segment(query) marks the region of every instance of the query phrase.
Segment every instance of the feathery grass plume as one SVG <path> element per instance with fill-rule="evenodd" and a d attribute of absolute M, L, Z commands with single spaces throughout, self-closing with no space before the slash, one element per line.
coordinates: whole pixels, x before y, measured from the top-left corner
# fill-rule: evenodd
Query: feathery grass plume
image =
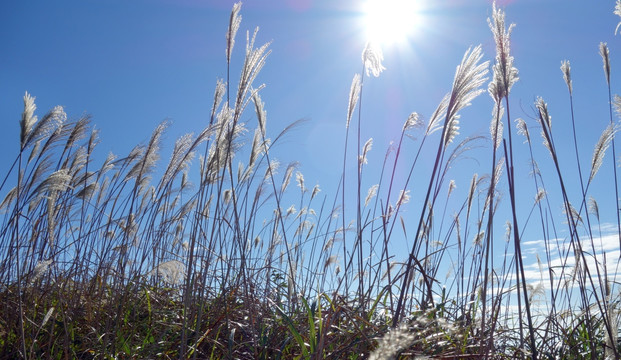
<path fill-rule="evenodd" d="M 319 186 L 320 185 L 315 185 L 313 188 L 312 192 L 311 193 L 311 201 L 321 190 Z"/>
<path fill-rule="evenodd" d="M 72 177 L 69 173 L 69 169 L 64 168 L 56 171 L 52 173 L 42 182 L 41 182 L 33 192 L 33 196 L 37 196 L 42 194 L 44 192 L 48 192 L 50 193 L 58 191 L 59 192 L 63 192 L 68 189 L 72 179 Z"/>
<path fill-rule="evenodd" d="M 246 56 L 238 84 L 237 97 L 234 108 L 236 110 L 235 117 L 235 122 L 247 104 L 245 101 L 251 101 L 249 100 L 245 100 L 247 92 L 251 90 L 251 86 L 264 65 L 268 55 L 272 52 L 268 49 L 270 42 L 266 43 L 256 49 L 254 46 L 259 29 L 256 27 L 252 37 L 251 38 L 248 31 L 246 35 Z"/>
<path fill-rule="evenodd" d="M 27 91 L 23 98 L 24 105 L 24 109 L 20 123 L 20 144 L 22 149 L 25 148 L 27 138 L 28 138 L 31 132 L 33 127 L 37 120 L 37 117 L 33 114 L 36 109 L 35 101 L 35 97 L 32 97 Z"/>
<path fill-rule="evenodd" d="M 563 77 L 565 81 L 571 96 L 573 89 L 571 77 L 571 70 L 570 63 L 568 60 L 564 60 L 563 62 L 562 60 L 561 66 L 560 68 L 563 74 Z"/>
<path fill-rule="evenodd" d="M 584 222 L 580 214 L 576 208 L 570 203 L 569 202 L 568 206 L 571 213 L 571 218 L 575 219 L 577 224 L 578 222 L 584 224 Z M 566 214 L 567 212 L 566 207 L 562 212 Z"/>
<path fill-rule="evenodd" d="M 473 245 L 478 246 L 479 246 L 482 244 L 482 240 L 484 237 L 485 233 L 486 232 L 482 230 L 476 235 L 473 241 Z"/>
<path fill-rule="evenodd" d="M 171 260 L 162 263 L 157 266 L 147 274 L 151 276 L 156 276 L 160 277 L 163 281 L 170 285 L 174 285 L 178 283 L 183 279 L 185 272 L 185 265 L 181 261 L 175 260 Z"/>
<path fill-rule="evenodd" d="M 527 126 L 525 122 L 522 118 L 518 118 L 516 121 L 517 125 L 518 134 L 521 135 L 525 136 L 526 140 L 525 139 L 525 143 L 530 143 L 530 135 Z"/>
<path fill-rule="evenodd" d="M 375 184 L 368 189 L 368 191 L 367 195 L 365 199 L 365 207 L 369 205 L 370 200 L 376 196 L 379 186 L 378 184 Z"/>
<path fill-rule="evenodd" d="M 248 166 L 250 168 L 254 167 L 256 161 L 259 156 L 263 151 L 265 147 L 263 146 L 262 137 L 263 137 L 261 131 L 259 127 L 257 127 L 254 133 L 250 152 L 250 156 Z"/>
<path fill-rule="evenodd" d="M 601 166 L 606 152 L 619 129 L 619 127 L 611 123 L 606 128 L 602 133 L 594 149 L 593 154 L 591 165 L 591 174 L 590 172 L 589 182 L 591 182 L 597 173 Z"/>
<path fill-rule="evenodd" d="M 297 167 L 297 163 L 293 162 L 288 165 L 288 166 L 285 172 L 285 174 L 283 178 L 283 182 L 281 188 L 281 193 L 284 193 L 290 182 L 291 177 L 294 169 Z"/>
<path fill-rule="evenodd" d="M 189 153 L 193 143 L 193 134 L 185 134 L 176 140 L 170 160 L 162 178 L 161 183 L 165 185 L 171 181 L 175 176 L 187 166 L 188 154 Z"/>
<path fill-rule="evenodd" d="M 617 0 L 615 5 L 615 9 L 613 13 L 618 16 L 621 17 L 621 0 Z M 619 29 L 620 26 L 621 28 L 621 23 L 620 21 L 615 29 L 615 35 L 616 35 Z"/>
<path fill-rule="evenodd" d="M 66 142 L 65 150 L 71 147 L 76 142 L 84 138 L 89 128 L 88 127 L 90 122 L 90 118 L 88 117 L 83 117 L 78 120 L 73 126 Z"/>
<path fill-rule="evenodd" d="M 11 204 L 13 200 L 15 200 L 17 193 L 17 187 L 15 186 L 7 193 L 4 199 L 0 205 L 0 213 L 5 213 L 7 209 L 9 204 Z"/>
<path fill-rule="evenodd" d="M 418 128 L 423 126 L 423 122 L 420 118 L 419 114 L 415 112 L 412 112 L 408 117 L 408 118 L 404 124 L 402 130 L 404 132 L 414 128 Z"/>
<path fill-rule="evenodd" d="M 369 138 L 364 144 L 362 153 L 359 158 L 359 171 L 363 170 L 362 169 L 362 165 L 367 164 L 367 154 L 372 148 L 373 143 L 373 139 Z"/>
<path fill-rule="evenodd" d="M 264 181 L 270 180 L 271 176 L 271 174 L 276 174 L 276 172 L 280 166 L 280 162 L 276 159 L 272 159 L 266 169 L 263 180 Z"/>
<path fill-rule="evenodd" d="M 76 195 L 77 198 L 87 200 L 91 198 L 99 188 L 99 184 L 95 182 L 94 182 L 87 185 L 80 190 Z"/>
<path fill-rule="evenodd" d="M 621 96 L 615 94 L 613 100 L 613 106 L 618 116 L 621 116 Z"/>
<path fill-rule="evenodd" d="M 416 337 L 414 333 L 410 332 L 408 328 L 405 324 L 401 324 L 398 328 L 394 328 L 384 335 L 379 341 L 378 347 L 370 354 L 369 360 L 392 360 L 398 358 L 399 354 L 414 344 Z"/>
<path fill-rule="evenodd" d="M 608 84 L 610 84 L 610 67 L 609 50 L 606 43 L 602 42 L 600 42 L 599 48 L 600 54 L 602 58 L 603 64 L 603 68 L 605 73 L 606 79 Z"/>
<path fill-rule="evenodd" d="M 346 124 L 346 128 L 348 128 L 354 111 L 356 106 L 359 99 L 361 87 L 360 75 L 357 72 L 354 76 L 350 89 L 348 105 L 347 119 Z"/>
<path fill-rule="evenodd" d="M 495 138 L 495 142 L 494 146 L 497 150 L 502 142 L 504 128 L 504 124 L 501 120 L 504 112 L 504 108 L 497 100 L 497 105 L 493 107 L 493 117 L 490 126 L 490 133 L 493 142 Z"/>
<path fill-rule="evenodd" d="M 488 72 L 488 61 L 480 62 L 483 56 L 481 46 L 479 45 L 474 48 L 468 49 L 464 55 L 462 61 L 456 70 L 452 90 L 449 96 L 446 111 L 444 146 L 448 145 L 458 133 L 459 116 L 457 112 L 470 105 L 470 102 L 484 91 L 481 87 L 487 79 L 485 76 Z"/>
<path fill-rule="evenodd" d="M 383 53 L 379 45 L 374 42 L 370 41 L 366 43 L 366 44 L 364 49 L 362 53 L 362 60 L 366 74 L 368 77 L 370 72 L 376 77 L 379 77 L 380 73 L 385 69 L 382 64 L 383 58 Z"/>
<path fill-rule="evenodd" d="M 544 100 L 540 96 L 536 100 L 535 104 L 538 111 L 538 121 L 542 127 L 541 135 L 543 139 L 543 143 L 553 157 L 552 143 L 551 134 L 550 135 L 551 127 L 551 117 L 548 112 L 547 105 Z M 543 128 L 544 126 L 547 130 L 547 133 Z"/>
<path fill-rule="evenodd" d="M 50 259 L 42 261 L 39 261 L 32 271 L 30 281 L 31 283 L 39 279 L 49 268 L 53 261 Z"/>
<path fill-rule="evenodd" d="M 396 205 L 398 207 L 407 203 L 410 199 L 410 190 L 400 190 L 400 191 Z"/>
<path fill-rule="evenodd" d="M 236 2 L 233 6 L 230 18 L 228 30 L 226 34 L 227 45 L 226 50 L 226 57 L 227 63 L 230 63 L 232 53 L 235 41 L 235 37 L 241 23 L 241 16 L 239 13 L 241 8 L 242 2 Z"/>
<path fill-rule="evenodd" d="M 67 116 L 62 106 L 56 106 L 41 118 L 33 127 L 27 137 L 25 146 L 27 146 L 33 142 L 36 142 L 48 136 L 50 137 L 47 142 L 46 146 L 50 145 L 56 141 L 60 140 L 62 136 L 62 128 L 67 119 Z M 43 148 L 42 152 L 45 152 L 46 147 Z"/>
<path fill-rule="evenodd" d="M 467 212 L 470 213 L 472 202 L 474 199 L 474 193 L 476 189 L 478 180 L 478 174 L 474 172 L 471 182 L 467 199 L 467 204 L 468 204 L 467 208 Z"/>
<path fill-rule="evenodd" d="M 546 191 L 545 190 L 540 188 L 537 193 L 535 197 L 534 203 L 535 205 L 539 203 L 542 199 L 544 199 L 546 195 Z"/>
<path fill-rule="evenodd" d="M 331 265 L 337 262 L 337 256 L 335 255 L 330 255 L 326 260 L 324 264 L 324 271 Z"/>
<path fill-rule="evenodd" d="M 267 114 L 264 108 L 264 102 L 262 101 L 258 91 L 254 91 L 252 95 L 252 99 L 255 106 L 255 111 L 257 115 L 257 119 L 261 133 L 261 135 L 266 136 L 266 122 Z"/>
<path fill-rule="evenodd" d="M 449 119 L 452 120 L 447 123 L 447 127 L 445 139 L 444 144 L 445 147 L 449 145 L 458 134 L 459 136 L 459 131 L 460 127 L 458 126 L 459 122 L 460 115 L 458 114 L 454 116 Z"/>
<path fill-rule="evenodd" d="M 588 202 L 588 208 L 590 213 L 595 216 L 598 221 L 600 220 L 599 209 L 597 201 L 591 196 L 590 195 Z"/>
<path fill-rule="evenodd" d="M 297 186 L 302 190 L 300 191 L 305 192 L 306 190 L 304 183 L 304 178 L 303 174 L 299 171 L 297 171 L 296 174 L 296 178 Z"/>
<path fill-rule="evenodd" d="M 54 307 L 50 307 L 43 319 L 40 325 L 39 324 L 39 329 L 43 328 L 47 323 L 51 317 L 55 309 Z"/>
<path fill-rule="evenodd" d="M 505 162 L 505 158 L 503 157 L 499 159 L 495 168 L 494 176 L 493 180 L 495 184 L 498 184 L 502 175 L 504 167 Z M 496 194 L 489 194 L 486 198 L 484 205 L 484 208 L 488 208 L 491 200 L 491 196 L 493 196 Z"/>
<path fill-rule="evenodd" d="M 450 196 L 456 187 L 456 183 L 454 179 L 451 179 L 449 183 L 448 192 L 448 193 L 447 197 L 451 197 Z"/>
<path fill-rule="evenodd" d="M 222 79 L 218 79 L 216 85 L 214 92 L 214 100 L 212 106 L 210 120 L 209 125 L 212 125 L 215 120 L 218 109 L 226 93 L 226 85 Z"/>
<path fill-rule="evenodd" d="M 125 178 L 126 181 L 136 177 L 137 181 L 137 185 L 139 188 L 145 186 L 145 181 L 149 179 L 146 175 L 152 172 L 159 159 L 159 151 L 161 143 L 161 138 L 165 129 L 169 123 L 165 121 L 160 123 L 153 132 L 149 142 L 142 153 L 140 161 L 136 162 Z"/>
<path fill-rule="evenodd" d="M 511 24 L 508 28 L 505 28 L 505 12 L 496 7 L 495 1 L 493 4 L 493 21 L 488 18 L 488 24 L 493 34 L 496 46 L 496 60 L 493 66 L 493 70 L 495 82 L 503 85 L 497 88 L 499 99 L 508 95 L 512 86 L 519 79 L 517 69 L 513 66 L 514 58 L 510 54 L 510 35 L 515 24 Z"/>

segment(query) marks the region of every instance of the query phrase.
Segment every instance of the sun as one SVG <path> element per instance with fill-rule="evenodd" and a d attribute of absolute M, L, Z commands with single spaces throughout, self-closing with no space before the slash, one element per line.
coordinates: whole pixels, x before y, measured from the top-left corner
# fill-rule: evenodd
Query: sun
<path fill-rule="evenodd" d="M 421 21 L 420 0 L 367 0 L 364 6 L 364 18 L 367 40 L 376 42 L 385 45 L 391 45 L 406 41 L 420 25 Z"/>

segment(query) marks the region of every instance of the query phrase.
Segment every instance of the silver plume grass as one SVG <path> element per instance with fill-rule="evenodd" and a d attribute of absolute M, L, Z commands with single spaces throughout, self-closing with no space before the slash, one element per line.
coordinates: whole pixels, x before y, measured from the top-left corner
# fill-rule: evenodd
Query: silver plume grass
<path fill-rule="evenodd" d="M 377 349 L 372 352 L 368 360 L 387 360 L 396 359 L 400 353 L 415 343 L 416 337 L 408 328 L 406 325 L 402 324 L 397 328 L 391 330 L 380 339 Z"/>
<path fill-rule="evenodd" d="M 497 150 L 501 143 L 502 143 L 504 126 L 501 120 L 504 112 L 504 107 L 498 103 L 494 107 L 493 114 L 493 118 L 491 122 L 490 129 L 491 138 L 494 143 L 494 148 Z"/>
<path fill-rule="evenodd" d="M 446 111 L 444 146 L 448 145 L 458 133 L 459 116 L 457 112 L 470 105 L 471 101 L 483 92 L 481 87 L 487 79 L 485 76 L 488 71 L 488 61 L 481 62 L 483 55 L 480 45 L 467 50 L 459 66 L 457 67 L 453 83 L 453 87 L 448 101 L 448 105 Z"/>
<path fill-rule="evenodd" d="M 615 5 L 615 9 L 613 13 L 618 16 L 621 17 L 621 0 L 617 0 Z M 621 22 L 619 22 L 615 29 L 615 36 L 621 26 Z"/>
<path fill-rule="evenodd" d="M 233 51 L 235 41 L 235 37 L 241 23 L 241 16 L 239 13 L 241 8 L 242 2 L 238 2 L 233 5 L 232 11 L 230 16 L 229 27 L 226 36 L 227 45 L 226 52 L 226 57 L 227 63 L 230 63 L 232 51 Z"/>
<path fill-rule="evenodd" d="M 595 216 L 598 221 L 600 220 L 599 209 L 598 203 L 597 203 L 596 199 L 591 196 L 590 195 L 588 202 L 588 208 L 590 213 Z"/>
<path fill-rule="evenodd" d="M 613 100 L 613 104 L 612 104 L 618 116 L 621 116 L 621 96 L 615 94 Z"/>
<path fill-rule="evenodd" d="M 610 68 L 609 49 L 606 43 L 602 42 L 600 42 L 599 49 L 600 54 L 602 58 L 603 63 L 603 67 L 605 74 L 607 83 L 610 84 Z"/>
<path fill-rule="evenodd" d="M 544 145 L 548 150 L 552 156 L 554 156 L 553 149 L 553 145 L 551 131 L 552 126 L 551 121 L 551 117 L 548 111 L 547 105 L 544 100 L 540 97 L 538 97 L 535 103 L 535 105 L 538 111 L 538 121 L 542 127 L 541 135 L 542 135 Z"/>
<path fill-rule="evenodd" d="M 526 140 L 525 141 L 526 143 L 530 143 L 530 135 L 526 123 L 523 119 L 519 118 L 516 121 L 517 124 L 518 134 L 525 136 Z"/>
<path fill-rule="evenodd" d="M 423 124 L 418 113 L 414 112 L 412 112 L 408 117 L 408 118 L 404 124 L 402 130 L 404 132 L 413 128 L 421 127 Z"/>
<path fill-rule="evenodd" d="M 507 29 L 505 25 L 505 14 L 503 10 L 497 8 L 494 1 L 493 8 L 493 14 L 492 19 L 488 19 L 488 24 L 493 34 L 496 46 L 496 59 L 493 68 L 494 78 L 500 85 L 497 90 L 500 98 L 508 95 L 513 84 L 519 80 L 518 71 L 513 65 L 514 59 L 510 54 L 510 38 L 512 30 L 515 24 L 510 24 Z"/>
<path fill-rule="evenodd" d="M 348 128 L 354 111 L 359 98 L 361 87 L 360 75 L 356 73 L 354 76 L 350 89 L 348 105 L 347 119 L 346 124 L 346 128 Z"/>
<path fill-rule="evenodd" d="M 611 123 L 606 128 L 602 133 L 598 141 L 595 146 L 592 159 L 591 166 L 591 171 L 589 179 L 589 182 L 591 182 L 595 176 L 602 165 L 606 150 L 608 149 L 615 135 L 619 128 Z"/>
<path fill-rule="evenodd" d="M 383 53 L 379 45 L 374 42 L 369 41 L 371 42 L 367 42 L 362 54 L 362 60 L 367 77 L 372 73 L 374 77 L 379 77 L 380 73 L 386 68 L 382 65 L 383 57 Z"/>
<path fill-rule="evenodd" d="M 571 68 L 570 63 L 568 60 L 564 60 L 563 62 L 562 60 L 561 66 L 560 68 L 563 74 L 563 77 L 565 81 L 569 91 L 570 95 L 572 94 L 573 90 L 572 82 L 571 77 Z"/>
<path fill-rule="evenodd" d="M 33 127 L 37 120 L 37 117 L 33 114 L 36 109 L 35 101 L 35 97 L 32 97 L 27 91 L 23 98 L 24 105 L 24 109 L 22 114 L 22 118 L 20 121 L 20 129 L 21 127 L 20 136 L 20 144 L 23 150 L 24 146 L 25 148 L 27 138 L 28 138 L 31 132 Z"/>

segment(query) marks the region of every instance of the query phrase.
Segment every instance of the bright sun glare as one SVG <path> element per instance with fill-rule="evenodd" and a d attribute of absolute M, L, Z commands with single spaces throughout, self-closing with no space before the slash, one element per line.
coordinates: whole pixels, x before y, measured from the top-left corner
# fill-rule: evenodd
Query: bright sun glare
<path fill-rule="evenodd" d="M 365 26 L 368 40 L 377 42 L 381 44 L 388 45 L 405 41 L 420 24 L 420 4 L 419 0 L 368 0 L 365 5 L 364 11 L 365 17 Z"/>

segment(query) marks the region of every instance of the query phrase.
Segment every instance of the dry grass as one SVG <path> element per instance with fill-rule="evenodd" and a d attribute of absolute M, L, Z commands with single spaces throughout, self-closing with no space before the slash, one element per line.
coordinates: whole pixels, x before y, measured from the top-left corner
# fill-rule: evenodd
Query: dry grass
<path fill-rule="evenodd" d="M 497 49 L 487 90 L 495 103 L 489 138 L 459 138 L 460 111 L 482 94 L 489 66 L 479 46 L 467 50 L 456 71 L 451 91 L 444 97 L 426 125 L 415 112 L 404 123 L 399 140 L 387 152 L 379 175 L 365 172 L 373 141 L 361 139 L 363 82 L 365 75 L 382 76 L 382 51 L 369 45 L 363 52 L 362 72 L 353 76 L 347 109 L 342 172 L 337 194 L 323 195 L 318 186 L 308 189 L 297 163 L 280 164 L 271 151 L 295 124 L 270 139 L 260 85 L 253 84 L 270 54 L 269 44 L 255 46 L 256 32 L 248 34 L 239 85 L 229 84 L 231 58 L 241 20 L 241 4 L 234 5 L 226 38 L 227 80 L 217 81 L 209 124 L 198 134 L 179 137 L 167 162 L 161 162 L 162 139 L 168 124 L 160 123 L 147 143 L 136 146 L 127 156 L 109 156 L 99 164 L 94 155 L 99 139 L 87 116 L 71 122 L 60 106 L 38 119 L 34 97 L 26 93 L 20 128 L 20 150 L 0 185 L 4 198 L 0 205 L 0 357 L 33 359 L 184 358 L 311 359 L 482 358 L 618 358 L 619 295 L 608 276 L 611 259 L 597 242 L 601 240 L 599 207 L 588 191 L 610 147 L 614 155 L 616 126 L 610 83 L 609 51 L 604 43 L 600 46 L 610 97 L 610 123 L 595 146 L 588 179 L 582 179 L 574 122 L 574 139 L 579 179 L 568 178 L 560 163 L 547 105 L 542 98 L 535 102 L 537 125 L 518 120 L 517 132 L 527 140 L 523 145 L 514 140 L 509 95 L 519 76 L 509 49 L 512 25 L 506 26 L 504 12 L 494 6 L 489 24 Z M 490 165 L 490 175 L 471 174 L 465 197 L 461 198 L 449 176 L 451 166 L 473 148 L 492 143 L 481 162 Z M 543 233 L 545 253 L 540 260 L 542 282 L 528 282 L 521 254 L 525 228 Z M 529 153 L 535 193 L 531 207 L 515 198 L 514 148 Z M 542 173 L 534 154 L 529 127 L 539 126 L 554 168 Z M 556 208 L 545 194 L 560 193 L 565 214 L 565 224 L 549 214 Z M 419 165 L 419 154 L 431 146 L 436 155 L 432 170 Z M 424 199 L 418 210 L 410 201 L 413 180 L 426 185 L 418 196 Z M 390 248 L 394 240 L 408 240 L 410 255 L 397 257 Z M 573 112 L 573 90 L 569 62 L 561 65 Z M 508 206 L 511 216 L 504 235 L 498 229 L 506 224 L 495 216 L 499 206 Z M 408 136 L 418 148 L 406 156 L 401 151 Z M 565 186 L 570 182 L 581 184 L 581 194 L 569 194 Z M 353 155 L 358 163 L 356 176 L 345 172 Z M 349 154 L 350 129 L 357 142 L 357 154 Z M 407 207 L 417 221 L 404 220 L 403 209 Z M 396 179 L 396 172 L 409 174 L 402 185 Z M 556 235 L 563 226 L 569 235 L 564 239 Z M 559 267 L 549 265 L 554 257 L 563 260 Z M 546 307 L 533 305 L 544 296 Z M 354 194 L 357 205 L 344 201 Z M 509 194 L 509 201 L 501 202 L 501 193 Z"/>

